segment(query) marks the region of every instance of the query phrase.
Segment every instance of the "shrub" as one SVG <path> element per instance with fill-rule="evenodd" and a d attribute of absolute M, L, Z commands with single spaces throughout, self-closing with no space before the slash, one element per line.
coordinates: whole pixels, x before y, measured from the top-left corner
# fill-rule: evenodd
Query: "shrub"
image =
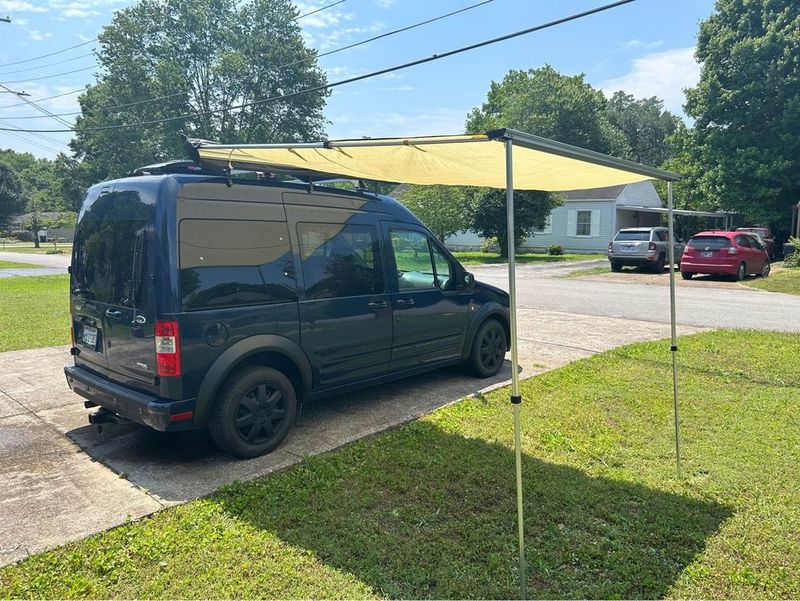
<path fill-rule="evenodd" d="M 788 242 L 793 245 L 795 249 L 793 253 L 789 255 L 784 258 L 783 266 L 789 268 L 796 268 L 800 267 L 800 238 L 790 237 Z"/>
<path fill-rule="evenodd" d="M 496 237 L 488 237 L 483 240 L 481 247 L 481 252 L 488 253 L 492 253 L 497 252 L 499 248 Z"/>
<path fill-rule="evenodd" d="M 27 230 L 16 230 L 11 233 L 11 237 L 15 238 L 21 242 L 29 242 L 33 241 L 33 235 L 31 231 Z"/>
<path fill-rule="evenodd" d="M 549 255 L 555 256 L 559 256 L 564 254 L 564 250 L 562 245 L 557 244 L 553 244 L 549 246 L 547 250 Z"/>

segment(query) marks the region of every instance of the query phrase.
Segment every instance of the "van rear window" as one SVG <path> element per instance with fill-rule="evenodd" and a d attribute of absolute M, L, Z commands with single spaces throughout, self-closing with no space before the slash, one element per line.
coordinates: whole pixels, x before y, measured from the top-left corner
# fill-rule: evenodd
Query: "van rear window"
<path fill-rule="evenodd" d="M 730 247 L 731 243 L 727 237 L 721 236 L 695 236 L 689 240 L 688 245 L 693 248 L 699 250 L 718 250 Z"/>
<path fill-rule="evenodd" d="M 145 292 L 143 288 L 146 278 L 142 277 L 144 261 L 146 231 L 151 221 L 152 208 L 141 201 L 137 192 L 132 190 L 101 195 L 85 209 L 77 226 L 73 250 L 71 289 L 72 293 L 85 299 L 113 305 L 131 307 L 142 304 Z"/>
<path fill-rule="evenodd" d="M 621 231 L 616 234 L 615 241 L 650 241 L 650 231 Z"/>
<path fill-rule="evenodd" d="M 296 299 L 296 292 L 293 260 L 287 227 L 284 222 L 257 221 L 185 219 L 180 222 L 180 282 L 183 310 L 197 310 L 291 301 Z"/>

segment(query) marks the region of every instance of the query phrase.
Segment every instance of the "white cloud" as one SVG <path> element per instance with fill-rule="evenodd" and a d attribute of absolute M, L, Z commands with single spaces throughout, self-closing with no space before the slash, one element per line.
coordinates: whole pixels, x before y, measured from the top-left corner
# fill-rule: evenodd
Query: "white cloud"
<path fill-rule="evenodd" d="M 405 136 L 428 135 L 463 132 L 465 120 L 469 108 L 440 107 L 420 112 L 399 113 L 395 112 L 377 112 L 364 115 L 343 114 L 332 116 L 329 134 L 332 139 L 343 138 L 358 138 L 362 136 L 378 137 L 393 136 Z"/>
<path fill-rule="evenodd" d="M 334 27 L 345 21 L 351 20 L 354 16 L 352 13 L 347 13 L 335 8 L 320 11 L 303 18 L 298 21 L 304 28 L 308 27 L 315 28 L 327 28 Z M 325 5 L 320 2 L 313 2 L 297 1 L 295 3 L 300 15 L 305 15 L 323 7 Z"/>
<path fill-rule="evenodd" d="M 656 96 L 663 100 L 667 109 L 678 114 L 682 113 L 682 106 L 685 101 L 683 89 L 695 86 L 700 76 L 700 67 L 694 58 L 694 47 L 669 50 L 650 54 L 634 59 L 629 72 L 619 77 L 608 79 L 600 83 L 600 87 L 609 98 L 615 91 L 623 90 L 637 98 Z"/>
<path fill-rule="evenodd" d="M 76 36 L 80 41 L 84 42 L 88 42 L 94 38 L 92 38 L 82 33 L 78 33 Z"/>
<path fill-rule="evenodd" d="M 30 39 L 34 41 L 43 41 L 53 36 L 53 34 L 49 32 L 41 32 L 37 30 L 28 30 L 28 34 Z"/>
<path fill-rule="evenodd" d="M 621 44 L 621 48 L 626 50 L 637 49 L 643 49 L 647 50 L 656 48 L 662 46 L 664 42 L 661 40 L 650 42 L 646 42 L 639 39 L 633 39 L 625 42 Z"/>
<path fill-rule="evenodd" d="M 318 35 L 318 43 L 315 47 L 320 51 L 324 51 L 334 47 L 343 46 L 355 41 L 356 35 L 360 39 L 366 36 L 373 35 L 383 30 L 385 26 L 382 22 L 375 22 L 366 27 L 351 27 L 334 30 L 326 34 L 322 34 Z"/>
<path fill-rule="evenodd" d="M 400 86 L 387 87 L 379 88 L 378 91 L 383 92 L 409 92 L 415 90 L 414 86 L 408 85 L 398 85 Z"/>
<path fill-rule="evenodd" d="M 42 6 L 37 6 L 22 0 L 0 0 L 0 12 L 12 13 L 27 12 L 35 12 L 40 13 L 47 12 L 47 8 Z"/>
<path fill-rule="evenodd" d="M 388 9 L 390 8 L 395 4 L 396 0 L 374 0 L 374 4 L 380 8 L 384 9 Z"/>

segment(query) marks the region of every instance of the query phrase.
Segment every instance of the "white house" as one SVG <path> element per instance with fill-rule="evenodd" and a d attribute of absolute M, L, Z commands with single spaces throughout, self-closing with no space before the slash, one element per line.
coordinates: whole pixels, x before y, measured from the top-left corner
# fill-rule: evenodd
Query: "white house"
<path fill-rule="evenodd" d="M 652 183 L 644 182 L 601 188 L 566 192 L 563 205 L 553 210 L 544 229 L 537 232 L 523 243 L 523 249 L 545 249 L 551 245 L 561 245 L 566 252 L 605 252 L 609 242 L 619 229 L 629 227 L 645 227 L 661 225 L 661 214 L 646 209 L 662 209 L 662 202 Z M 448 237 L 446 241 L 447 247 L 456 250 L 479 249 L 484 240 L 471 230 Z"/>

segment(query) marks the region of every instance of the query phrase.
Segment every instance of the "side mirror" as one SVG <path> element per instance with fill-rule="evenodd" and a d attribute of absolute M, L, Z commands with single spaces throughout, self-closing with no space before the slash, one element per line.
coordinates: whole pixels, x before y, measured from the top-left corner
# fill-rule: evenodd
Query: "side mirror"
<path fill-rule="evenodd" d="M 463 279 L 463 285 L 466 290 L 470 290 L 474 288 L 475 282 L 475 278 L 473 274 L 469 272 L 464 272 Z"/>

